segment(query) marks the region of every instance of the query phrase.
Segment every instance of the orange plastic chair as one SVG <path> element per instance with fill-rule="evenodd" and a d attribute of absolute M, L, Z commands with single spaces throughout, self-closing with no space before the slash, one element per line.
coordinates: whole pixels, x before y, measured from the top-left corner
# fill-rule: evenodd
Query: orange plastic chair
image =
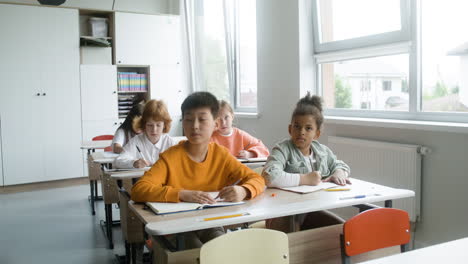
<path fill-rule="evenodd" d="M 405 252 L 407 243 L 410 241 L 410 224 L 408 212 L 399 209 L 389 208 L 377 208 L 369 210 L 363 212 L 346 221 L 343 227 L 343 234 L 341 235 L 342 261 L 347 264 L 350 263 L 350 257 L 378 249 L 400 245 L 401 252 Z"/>
<path fill-rule="evenodd" d="M 93 136 L 92 141 L 107 140 L 112 140 L 114 136 L 112 135 L 100 135 L 95 137 L 94 138 Z M 105 150 L 103 151 L 107 152 L 111 152 L 112 150 L 112 146 L 109 146 L 103 149 Z"/>

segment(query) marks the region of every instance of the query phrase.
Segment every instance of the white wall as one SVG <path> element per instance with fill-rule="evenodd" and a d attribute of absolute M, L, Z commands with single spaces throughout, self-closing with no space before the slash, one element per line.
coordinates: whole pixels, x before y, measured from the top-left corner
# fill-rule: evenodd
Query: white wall
<path fill-rule="evenodd" d="M 258 65 L 257 69 L 258 77 L 258 109 L 261 116 L 257 119 L 238 119 L 238 126 L 248 128 L 249 132 L 255 135 L 261 135 L 260 137 L 267 145 L 271 145 L 282 137 L 287 136 L 287 126 L 293 106 L 300 94 L 300 85 L 299 48 L 298 43 L 299 39 L 298 18 L 297 20 L 298 1 L 270 0 L 257 0 L 257 59 Z"/>
<path fill-rule="evenodd" d="M 259 119 L 237 118 L 238 126 L 262 139 L 268 147 L 272 147 L 274 143 L 287 136 L 287 128 L 292 110 L 295 104 L 306 89 L 313 89 L 311 71 L 311 44 L 307 46 L 307 36 L 310 32 L 310 9 L 308 0 L 257 0 L 258 94 L 258 107 L 260 115 Z M 468 235 L 468 212 L 467 208 L 468 200 L 465 189 L 468 185 L 468 134 L 436 132 L 401 129 L 379 128 L 344 125 L 326 125 L 320 140 L 326 144 L 328 135 L 346 136 L 425 145 L 432 149 L 433 153 L 424 158 L 422 184 L 422 220 L 417 226 L 415 237 L 417 246 L 425 246 L 455 239 Z"/>

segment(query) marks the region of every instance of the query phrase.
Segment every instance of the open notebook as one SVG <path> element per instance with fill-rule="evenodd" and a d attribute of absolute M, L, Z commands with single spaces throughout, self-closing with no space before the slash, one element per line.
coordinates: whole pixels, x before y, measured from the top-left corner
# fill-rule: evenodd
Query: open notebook
<path fill-rule="evenodd" d="M 150 208 L 157 214 L 166 214 L 182 212 L 197 210 L 200 210 L 208 208 L 221 207 L 238 205 L 246 203 L 244 201 L 238 202 L 225 202 L 219 199 L 216 199 L 217 202 L 214 204 L 204 204 L 184 202 L 175 203 L 153 202 L 147 202 L 146 205 Z M 218 196 L 218 192 L 210 192 L 210 195 L 214 198 Z"/>
<path fill-rule="evenodd" d="M 314 186 L 304 185 L 293 187 L 283 187 L 278 189 L 299 193 L 303 194 L 308 193 L 319 191 L 325 189 L 332 188 L 338 186 L 337 184 L 329 182 L 322 182 L 318 185 Z"/>

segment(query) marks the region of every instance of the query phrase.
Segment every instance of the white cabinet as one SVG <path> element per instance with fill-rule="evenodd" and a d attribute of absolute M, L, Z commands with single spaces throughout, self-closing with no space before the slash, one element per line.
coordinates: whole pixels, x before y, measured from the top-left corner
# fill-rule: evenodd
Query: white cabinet
<path fill-rule="evenodd" d="M 0 45 L 0 81 L 0 106 L 3 167 L 4 185 L 9 185 L 78 177 L 82 177 L 81 142 L 81 125 L 79 75 L 78 10 L 0 4 L 0 36 L 3 36 Z"/>
<path fill-rule="evenodd" d="M 100 135 L 114 135 L 116 130 L 121 124 L 121 122 L 117 119 L 106 119 L 104 120 L 84 120 L 83 123 L 83 140 L 87 141 L 92 140 L 93 137 Z"/>
<path fill-rule="evenodd" d="M 90 120 L 96 120 L 117 119 L 118 115 L 117 98 L 117 71 L 115 65 L 81 65 L 80 68 L 81 90 L 82 110 L 82 119 L 87 121 Z"/>
<path fill-rule="evenodd" d="M 180 65 L 166 65 L 162 66 L 156 65 L 152 65 L 150 71 L 153 77 L 151 79 L 151 91 L 150 89 L 152 99 L 158 99 L 162 100 L 167 104 L 169 112 L 171 116 L 180 116 L 181 114 L 180 106 L 185 98 L 186 94 L 182 89 L 182 77 L 181 69 Z"/>
<path fill-rule="evenodd" d="M 115 12 L 115 63 L 123 65 L 157 65 L 176 64 L 180 63 L 180 24 L 179 17 L 175 16 L 159 15 L 151 15 L 127 13 Z"/>

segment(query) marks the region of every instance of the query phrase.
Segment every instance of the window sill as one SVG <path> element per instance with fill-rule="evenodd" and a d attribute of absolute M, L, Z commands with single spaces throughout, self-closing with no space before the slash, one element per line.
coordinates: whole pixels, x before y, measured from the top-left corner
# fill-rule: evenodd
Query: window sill
<path fill-rule="evenodd" d="M 436 131 L 458 133 L 468 133 L 468 124 L 466 123 L 445 122 L 427 121 L 404 120 L 390 119 L 368 118 L 347 117 L 337 116 L 325 116 L 325 124 L 347 125 L 364 126 L 379 127 L 392 128 L 407 129 L 429 131 Z"/>
<path fill-rule="evenodd" d="M 258 113 L 254 112 L 235 112 L 235 117 L 240 118 L 248 118 L 257 119 L 261 116 Z"/>

